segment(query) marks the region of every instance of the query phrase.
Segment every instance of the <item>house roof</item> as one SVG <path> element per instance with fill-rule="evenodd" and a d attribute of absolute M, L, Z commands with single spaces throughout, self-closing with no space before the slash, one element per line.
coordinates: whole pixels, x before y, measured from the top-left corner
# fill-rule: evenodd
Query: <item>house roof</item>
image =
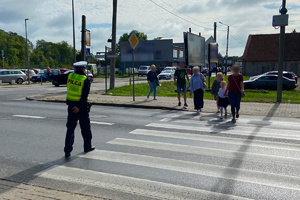
<path fill-rule="evenodd" d="M 278 61 L 279 53 L 279 34 L 265 34 L 263 35 L 249 35 L 243 57 L 243 61 L 254 62 L 259 62 Z M 285 61 L 300 61 L 300 33 L 289 33 L 285 35 L 285 45 L 284 49 L 285 53 L 284 58 Z"/>

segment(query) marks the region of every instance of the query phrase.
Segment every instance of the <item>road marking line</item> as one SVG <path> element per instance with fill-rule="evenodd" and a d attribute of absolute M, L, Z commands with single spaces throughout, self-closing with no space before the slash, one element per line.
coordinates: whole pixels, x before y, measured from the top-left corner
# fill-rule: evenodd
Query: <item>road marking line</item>
<path fill-rule="evenodd" d="M 56 165 L 35 175 L 39 177 L 80 184 L 101 188 L 118 191 L 131 194 L 152 198 L 161 199 L 171 199 L 178 200 L 185 199 L 189 200 L 202 199 L 227 200 L 248 200 L 248 198 L 214 192 L 195 188 L 150 180 L 119 175 L 89 170 L 70 167 Z"/>
<path fill-rule="evenodd" d="M 213 165 L 193 162 L 189 161 L 184 161 L 172 159 L 150 156 L 134 154 L 118 152 L 101 150 L 95 150 L 88 154 L 82 155 L 79 157 L 92 159 L 97 160 L 107 161 L 119 163 L 128 164 L 167 170 L 200 175 L 233 180 L 238 181 L 252 183 L 260 185 L 265 185 L 287 189 L 300 190 L 300 177 L 296 177 L 283 175 L 243 169 L 234 168 L 230 167 Z"/>
<path fill-rule="evenodd" d="M 99 122 L 95 121 L 90 121 L 91 124 L 103 125 L 107 125 L 111 126 L 115 124 L 115 123 Z"/>
<path fill-rule="evenodd" d="M 231 129 L 230 130 L 226 129 L 217 128 L 202 126 L 185 126 L 173 124 L 166 124 L 152 123 L 145 126 L 150 127 L 169 129 L 185 130 L 192 131 L 198 131 L 211 133 L 215 133 L 215 132 L 224 134 L 239 135 L 251 137 L 257 137 L 270 138 L 283 139 L 300 140 L 300 134 L 295 133 L 296 131 L 286 134 L 280 134 L 272 132 L 263 132 L 261 128 L 256 128 L 260 130 L 257 130 L 254 134 L 255 128 L 251 131 L 250 127 L 245 127 L 241 130 Z"/>
<path fill-rule="evenodd" d="M 22 115 L 13 115 L 13 117 L 26 118 L 39 119 L 44 119 L 47 117 L 36 116 Z"/>
<path fill-rule="evenodd" d="M 232 138 L 218 136 L 202 135 L 201 135 L 189 133 L 184 133 L 165 131 L 152 130 L 142 129 L 134 129 L 136 130 L 130 132 L 130 134 L 138 135 L 151 136 L 169 138 L 171 138 L 189 140 L 205 142 L 209 142 L 226 144 L 241 145 L 245 145 L 248 139 Z M 247 144 L 247 146 L 251 146 L 258 147 L 268 148 L 284 150 L 300 151 L 300 148 L 298 144 L 292 144 L 279 142 L 275 142 L 256 140 L 252 140 L 251 143 Z"/>
<path fill-rule="evenodd" d="M 159 120 L 161 121 L 163 121 L 166 122 L 171 120 L 168 118 L 164 118 L 164 119 Z"/>
<path fill-rule="evenodd" d="M 241 122 L 239 118 L 236 128 L 245 126 L 253 128 L 254 127 L 266 128 L 273 129 L 279 129 L 283 130 L 288 129 L 300 129 L 300 126 L 298 122 L 298 124 L 292 123 L 287 123 L 271 122 L 265 121 L 267 122 L 257 121 L 251 120 L 246 123 Z M 189 119 L 185 120 L 176 120 L 172 122 L 177 123 L 191 124 L 198 125 L 215 126 L 222 127 L 232 127 L 232 123 L 229 120 L 225 121 L 214 122 L 210 121 L 204 121 Z"/>
<path fill-rule="evenodd" d="M 115 139 L 108 142 L 108 144 L 120 145 L 124 146 L 137 147 L 151 149 L 168 151 L 184 153 L 209 156 L 225 158 L 232 159 L 246 160 L 255 162 L 266 163 L 274 164 L 275 163 L 283 165 L 291 165 L 300 166 L 300 159 L 284 156 L 275 156 L 266 154 L 252 153 L 248 153 L 228 150 L 211 148 L 196 146 L 185 145 L 170 143 L 147 141 L 130 139 L 118 138 Z"/>

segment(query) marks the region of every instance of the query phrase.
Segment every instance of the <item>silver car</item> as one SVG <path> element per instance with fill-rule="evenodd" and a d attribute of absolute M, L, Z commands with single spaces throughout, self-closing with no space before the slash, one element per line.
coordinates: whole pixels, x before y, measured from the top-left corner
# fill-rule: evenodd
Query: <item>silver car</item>
<path fill-rule="evenodd" d="M 0 79 L 2 82 L 3 83 L 10 83 L 14 80 L 16 83 L 21 84 L 26 80 L 27 76 L 28 75 L 25 75 L 22 71 L 18 70 L 2 69 L 0 71 Z"/>

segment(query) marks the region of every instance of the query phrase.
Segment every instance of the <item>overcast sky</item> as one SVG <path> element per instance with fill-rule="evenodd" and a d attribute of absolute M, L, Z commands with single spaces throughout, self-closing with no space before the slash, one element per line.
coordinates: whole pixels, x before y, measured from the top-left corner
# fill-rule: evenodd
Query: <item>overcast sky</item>
<path fill-rule="evenodd" d="M 272 16 L 279 14 L 279 9 L 283 0 L 168 0 L 118 0 L 117 33 L 117 40 L 124 32 L 129 32 L 134 29 L 141 31 L 148 35 L 148 39 L 152 39 L 159 36 L 165 38 L 174 40 L 174 42 L 183 42 L 183 32 L 188 30 L 189 26 L 192 28 L 192 32 L 197 33 L 201 32 L 206 39 L 213 34 L 213 23 L 220 21 L 230 26 L 229 55 L 241 56 L 243 54 L 246 42 L 249 34 L 264 34 L 279 33 L 279 29 L 275 30 L 272 26 Z M 66 41 L 72 45 L 72 0 L 0 0 L 0 29 L 15 32 L 23 36 L 25 36 L 24 19 L 29 17 L 28 26 L 28 39 L 35 44 L 37 40 L 43 39 L 47 41 L 55 42 Z M 111 45 L 106 42 L 111 34 L 112 8 L 112 0 L 75 0 L 76 49 L 80 50 L 81 18 L 82 15 L 86 15 L 87 23 L 87 27 L 91 32 L 92 52 L 103 51 L 105 45 Z M 286 29 L 286 32 L 290 32 L 294 29 L 300 32 L 300 0 L 287 0 L 287 5 L 289 17 L 289 25 Z M 219 50 L 224 56 L 226 47 L 226 29 L 227 27 L 218 23 L 217 41 L 219 44 Z"/>

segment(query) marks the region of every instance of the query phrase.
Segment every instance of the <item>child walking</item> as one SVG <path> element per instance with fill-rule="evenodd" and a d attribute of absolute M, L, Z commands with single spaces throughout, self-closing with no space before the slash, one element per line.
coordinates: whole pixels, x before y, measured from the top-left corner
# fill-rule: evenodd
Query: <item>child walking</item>
<path fill-rule="evenodd" d="M 218 72 L 216 78 L 213 83 L 211 90 L 211 94 L 213 95 L 216 102 L 217 108 L 218 109 L 217 113 L 219 113 L 220 109 L 220 107 L 218 105 L 218 101 L 219 97 L 218 96 L 218 92 L 221 86 L 221 81 L 225 80 L 224 79 L 224 76 L 222 72 Z"/>
<path fill-rule="evenodd" d="M 225 95 L 227 85 L 226 81 L 221 81 L 221 87 L 218 92 L 219 99 L 218 101 L 218 105 L 220 108 L 220 119 L 223 119 L 223 109 L 225 112 L 225 117 L 227 117 L 227 106 L 229 105 L 229 101 L 227 95 L 226 93 Z"/>

